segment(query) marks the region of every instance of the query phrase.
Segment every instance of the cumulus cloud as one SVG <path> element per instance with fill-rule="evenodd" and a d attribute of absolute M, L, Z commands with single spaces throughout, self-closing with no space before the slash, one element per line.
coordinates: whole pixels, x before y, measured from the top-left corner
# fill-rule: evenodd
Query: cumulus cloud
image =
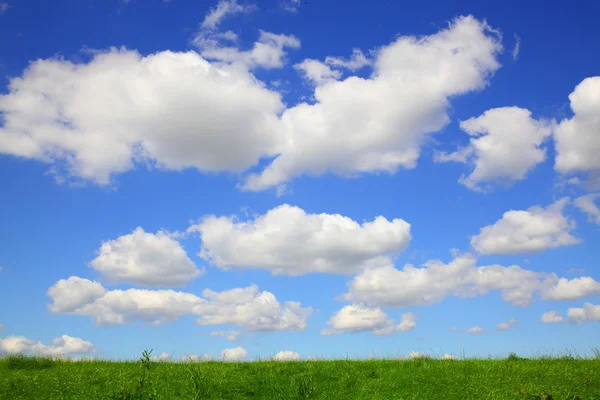
<path fill-rule="evenodd" d="M 349 218 L 338 214 L 309 214 L 300 208 L 284 204 L 273 209 L 246 222 L 239 222 L 233 217 L 223 217 L 209 216 L 203 218 L 199 224 L 191 226 L 187 231 L 200 233 L 202 242 L 200 257 L 227 271 L 233 267 L 253 269 L 268 269 L 275 275 L 300 275 L 313 272 L 343 274 L 351 274 L 368 267 L 385 265 L 391 262 L 394 255 L 406 249 L 411 238 L 409 224 L 401 219 L 388 220 L 380 215 L 372 221 L 360 224 Z"/>
<path fill-rule="evenodd" d="M 517 320 L 513 318 L 506 322 L 502 322 L 497 325 L 496 328 L 497 331 L 504 331 L 508 330 L 517 322 L 519 322 Z"/>
<path fill-rule="evenodd" d="M 99 249 L 97 257 L 90 262 L 90 266 L 104 275 L 107 280 L 112 283 L 127 282 L 149 286 L 177 286 L 182 285 L 200 276 L 204 271 L 197 268 L 187 255 L 180 243 L 172 238 L 167 233 L 160 231 L 155 234 L 145 232 L 142 228 L 138 227 L 131 233 L 103 243 Z"/>
<path fill-rule="evenodd" d="M 203 290 L 204 299 L 193 294 L 170 290 L 145 290 L 141 289 L 113 290 L 108 291 L 97 282 L 77 277 L 71 277 L 66 280 L 60 280 L 47 291 L 53 302 L 48 307 L 51 312 L 58 314 L 68 314 L 92 317 L 98 325 L 117 325 L 131 323 L 137 321 L 156 322 L 173 322 L 185 315 L 198 316 L 197 324 L 204 325 L 232 324 L 250 331 L 274 331 L 279 330 L 296 331 L 306 329 L 306 320 L 312 312 L 312 307 L 303 308 L 300 303 L 288 301 L 281 304 L 272 293 L 265 291 L 260 292 L 257 286 L 220 292 L 214 292 L 207 289 Z"/>
<path fill-rule="evenodd" d="M 577 85 L 573 92 L 569 95 L 570 105 L 574 115 L 561 121 L 554 133 L 556 153 L 555 170 L 563 174 L 571 174 L 579 172 L 600 172 L 600 134 L 600 76 L 586 78 Z"/>
<path fill-rule="evenodd" d="M 450 354 L 442 354 L 444 355 L 440 358 L 443 360 L 452 360 L 456 359 L 454 355 Z"/>
<path fill-rule="evenodd" d="M 273 358 L 273 360 L 280 361 L 296 361 L 300 360 L 300 356 L 298 353 L 291 351 L 279 351 Z"/>
<path fill-rule="evenodd" d="M 242 347 L 237 347 L 235 348 L 228 348 L 224 349 L 220 352 L 221 358 L 221 360 L 226 361 L 239 361 L 243 360 L 247 358 L 248 354 L 247 350 Z"/>
<path fill-rule="evenodd" d="M 551 311 L 544 313 L 541 318 L 541 321 L 545 323 L 558 323 L 563 321 L 563 317 L 556 311 Z"/>
<path fill-rule="evenodd" d="M 347 305 L 337 312 L 331 318 L 327 323 L 330 328 L 321 331 L 321 335 L 329 335 L 345 333 L 356 333 L 369 331 L 376 335 L 389 335 L 399 332 L 405 332 L 414 329 L 416 325 L 417 316 L 413 313 L 406 313 L 402 315 L 402 319 L 396 327 L 394 321 L 383 311 L 377 307 L 367 307 L 360 305 Z"/>
<path fill-rule="evenodd" d="M 301 72 L 304 78 L 316 85 L 322 84 L 332 80 L 336 80 L 340 78 L 342 74 L 341 71 L 333 70 L 326 64 L 314 59 L 306 59 L 299 63 L 294 65 L 294 68 Z"/>
<path fill-rule="evenodd" d="M 600 305 L 594 305 L 590 303 L 585 303 L 583 308 L 569 308 L 567 312 L 567 316 L 570 323 L 576 324 L 580 325 L 586 322 L 590 322 L 594 321 L 596 322 L 600 322 Z"/>
<path fill-rule="evenodd" d="M 252 5 L 242 5 L 238 4 L 236 0 L 220 0 L 217 6 L 210 10 L 208 14 L 205 17 L 201 25 L 202 28 L 207 29 L 216 29 L 222 20 L 229 15 L 233 15 L 243 13 L 248 13 L 253 11 L 257 8 Z"/>
<path fill-rule="evenodd" d="M 272 159 L 271 163 L 261 172 L 247 176 L 240 188 L 254 191 L 279 186 L 300 175 L 307 174 L 315 176 L 328 172 L 343 176 L 353 176 L 363 173 L 394 173 L 401 168 L 415 168 L 422 144 L 449 122 L 449 98 L 485 88 L 491 75 L 500 67 L 496 56 L 502 49 L 499 35 L 486 24 L 470 16 L 457 18 L 448 28 L 427 37 L 403 36 L 381 49 L 373 63 L 373 74 L 368 78 L 352 76 L 317 86 L 314 92 L 315 104 L 300 103 L 286 110 L 280 94 L 269 89 L 250 72 L 253 68 L 278 68 L 286 64 L 286 50 L 300 47 L 300 41 L 294 36 L 262 31 L 251 49 L 242 51 L 235 43 L 236 33 L 218 31 L 219 22 L 226 16 L 247 9 L 232 1 L 223 1 L 209 14 L 193 41 L 200 52 L 178 53 L 166 51 L 144 56 L 126 49 L 95 50 L 90 61 L 75 63 L 57 58 L 33 61 L 21 76 L 11 79 L 7 94 L 0 95 L 0 108 L 3 124 L 0 128 L 0 153 L 45 162 L 59 181 L 90 181 L 100 185 L 113 184 L 116 175 L 141 166 L 178 171 L 191 167 L 203 172 L 243 172 L 258 164 L 261 159 Z M 355 52 L 350 60 L 329 59 L 329 65 L 352 70 L 365 63 L 360 52 Z"/>
<path fill-rule="evenodd" d="M 394 173 L 401 168 L 415 168 L 421 147 L 430 135 L 448 124 L 449 98 L 484 88 L 489 78 L 500 66 L 496 57 L 502 49 L 498 35 L 486 24 L 468 16 L 455 19 L 447 29 L 427 37 L 401 36 L 392 44 L 381 47 L 373 64 L 374 72 L 366 79 L 355 76 L 317 86 L 314 92 L 315 104 L 300 103 L 284 111 L 281 117 L 283 135 L 288 139 L 281 153 L 261 173 L 249 175 L 242 188 L 246 190 L 257 191 L 277 186 L 303 174 L 318 176 L 328 172 L 343 176 L 355 176 L 362 173 Z"/>
<path fill-rule="evenodd" d="M 541 146 L 545 139 L 551 135 L 552 131 L 550 122 L 533 119 L 529 110 L 516 107 L 505 107 L 487 110 L 479 117 L 461 121 L 460 126 L 471 138 L 469 145 L 452 153 L 435 153 L 433 161 L 440 162 L 452 161 L 471 164 L 475 168 L 468 176 L 462 175 L 458 181 L 470 189 L 477 191 L 488 190 L 480 185 L 484 183 L 490 185 L 495 182 L 503 182 L 508 184 L 524 179 L 529 171 L 546 159 L 546 149 Z"/>
<path fill-rule="evenodd" d="M 450 262 L 446 264 L 439 260 L 430 260 L 419 269 L 409 263 L 401 270 L 391 265 L 367 269 L 353 278 L 348 284 L 348 291 L 343 296 L 344 300 L 374 306 L 403 307 L 417 305 L 434 304 L 449 296 L 457 296 L 467 298 L 484 295 L 493 290 L 498 290 L 505 301 L 517 306 L 525 306 L 530 304 L 536 292 L 542 300 L 573 300 L 588 296 L 600 294 L 600 283 L 589 277 L 576 278 L 571 280 L 560 278 L 554 273 L 542 273 L 526 270 L 516 265 L 508 266 L 495 265 L 476 267 L 476 257 L 468 253 L 458 255 Z"/>
<path fill-rule="evenodd" d="M 0 338 L 0 353 L 9 353 L 7 354 L 20 353 L 50 356 L 55 356 L 73 354 L 81 354 L 92 353 L 95 349 L 93 343 L 82 339 L 65 335 L 51 340 L 47 346 L 41 342 L 29 339 L 22 336 L 9 336 L 4 339 Z"/>
<path fill-rule="evenodd" d="M 492 225 L 481 228 L 479 234 L 471 238 L 471 244 L 477 252 L 488 255 L 511 254 L 522 254 L 535 253 L 557 247 L 574 245 L 580 243 L 580 239 L 573 237 L 569 232 L 573 230 L 576 225 L 575 221 L 562 214 L 563 209 L 569 202 L 569 198 L 562 198 L 546 208 L 539 206 L 534 206 L 526 210 L 513 210 L 505 212 L 502 218 Z"/>
<path fill-rule="evenodd" d="M 205 172 L 241 172 L 256 164 L 261 157 L 278 154 L 284 141 L 281 136 L 277 114 L 284 109 L 280 95 L 268 89 L 246 70 L 223 65 L 218 68 L 193 51 L 182 53 L 165 51 L 145 56 L 131 50 L 113 48 L 107 51 L 95 51 L 90 61 L 76 64 L 59 58 L 33 61 L 21 76 L 10 80 L 7 94 L 0 95 L 0 111 L 3 123 L 0 127 L 0 153 L 41 161 L 50 165 L 50 171 L 61 179 L 88 180 L 100 185 L 111 185 L 113 175 L 145 165 L 162 169 L 179 171 L 190 167 Z"/>
<path fill-rule="evenodd" d="M 355 71 L 369 65 L 371 65 L 371 61 L 366 57 L 360 49 L 353 49 L 352 55 L 349 59 L 345 59 L 337 57 L 328 56 L 325 60 L 325 64 L 335 67 L 344 68 L 351 71 Z"/>
<path fill-rule="evenodd" d="M 574 202 L 575 206 L 585 213 L 586 213 L 589 221 L 600 225 L 600 209 L 596 203 L 597 200 L 600 199 L 600 193 L 591 193 L 593 194 L 588 194 L 575 199 Z"/>

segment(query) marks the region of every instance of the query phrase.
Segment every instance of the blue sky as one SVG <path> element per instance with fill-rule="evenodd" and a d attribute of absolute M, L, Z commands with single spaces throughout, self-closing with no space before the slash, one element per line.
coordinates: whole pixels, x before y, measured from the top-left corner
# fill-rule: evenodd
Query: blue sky
<path fill-rule="evenodd" d="M 0 4 L 0 305 L 0 350 L 115 358 L 135 357 L 145 348 L 176 357 L 191 355 L 230 359 L 279 356 L 286 357 L 406 356 L 414 351 L 471 356 L 560 353 L 570 348 L 586 354 L 596 343 L 600 318 L 599 232 L 600 220 L 600 47 L 595 19 L 600 6 L 591 0 L 572 7 L 553 2 L 487 4 L 480 2 L 377 2 L 289 1 L 57 1 L 15 0 Z"/>

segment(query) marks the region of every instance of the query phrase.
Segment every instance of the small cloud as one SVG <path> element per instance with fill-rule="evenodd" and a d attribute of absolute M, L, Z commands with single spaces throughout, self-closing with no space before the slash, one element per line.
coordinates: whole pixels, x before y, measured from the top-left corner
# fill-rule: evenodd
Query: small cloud
<path fill-rule="evenodd" d="M 273 358 L 273 360 L 278 361 L 296 361 L 300 360 L 300 356 L 298 353 L 291 351 L 279 351 Z"/>
<path fill-rule="evenodd" d="M 293 13 L 297 12 L 301 4 L 301 0 L 281 0 L 279 4 L 281 8 L 285 11 Z"/>
<path fill-rule="evenodd" d="M 520 52 L 520 47 L 521 41 L 520 37 L 516 34 L 514 34 L 514 37 L 516 42 L 512 52 L 512 56 L 513 60 L 517 60 Z"/>
<path fill-rule="evenodd" d="M 519 322 L 517 320 L 513 318 L 506 322 L 502 322 L 497 325 L 496 328 L 497 331 L 505 331 L 509 329 L 517 322 Z"/>
<path fill-rule="evenodd" d="M 164 352 L 159 355 L 151 357 L 151 360 L 156 361 L 168 361 L 166 360 L 170 359 L 170 355 Z"/>
<path fill-rule="evenodd" d="M 221 358 L 224 361 L 240 361 L 244 359 L 248 356 L 248 354 L 247 350 L 242 347 L 238 347 L 234 348 L 228 348 L 224 349 L 220 352 Z"/>
<path fill-rule="evenodd" d="M 0 15 L 4 14 L 7 10 L 9 6 L 8 3 L 6 3 L 2 2 L 1 4 L 0 2 Z"/>
<path fill-rule="evenodd" d="M 444 354 L 441 359 L 444 360 L 452 360 L 457 359 L 453 356 L 455 355 L 449 354 Z"/>
<path fill-rule="evenodd" d="M 479 335 L 483 333 L 485 329 L 478 326 L 474 326 L 465 330 L 466 333 L 470 333 L 472 334 Z"/>
<path fill-rule="evenodd" d="M 564 318 L 556 311 L 551 311 L 544 313 L 541 318 L 541 321 L 545 323 L 557 323 L 562 322 Z"/>
<path fill-rule="evenodd" d="M 413 351 L 407 356 L 411 359 L 415 359 L 428 358 L 429 356 L 425 353 L 417 351 Z"/>

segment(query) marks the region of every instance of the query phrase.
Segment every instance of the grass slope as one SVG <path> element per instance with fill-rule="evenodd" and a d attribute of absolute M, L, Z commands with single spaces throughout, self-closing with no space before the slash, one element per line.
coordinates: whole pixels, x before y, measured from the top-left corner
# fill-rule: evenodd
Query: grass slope
<path fill-rule="evenodd" d="M 65 361 L 34 357 L 12 356 L 0 360 L 0 399 L 147 399 L 370 399 L 570 399 L 600 399 L 600 359 L 556 358 L 521 359 L 514 356 L 504 360 L 482 359 L 450 360 L 421 359 L 407 360 L 347 360 L 282 362 L 274 361 L 242 362 L 151 362 L 147 359 L 136 362 L 89 361 Z"/>

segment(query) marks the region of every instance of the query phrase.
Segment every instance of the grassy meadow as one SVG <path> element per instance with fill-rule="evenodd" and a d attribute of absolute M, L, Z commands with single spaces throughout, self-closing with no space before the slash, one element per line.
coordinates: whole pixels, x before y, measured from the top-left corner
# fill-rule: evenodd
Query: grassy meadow
<path fill-rule="evenodd" d="M 147 356 L 137 361 L 75 361 L 18 355 L 0 358 L 0 399 L 86 399 L 195 399 L 369 399 L 570 399 L 600 399 L 600 357 L 586 358 L 568 356 L 556 358 L 543 357 L 527 359 L 512 355 L 506 359 L 474 359 L 446 360 L 427 358 L 417 358 L 410 360 L 377 359 L 373 360 L 272 361 L 236 362 L 183 362 L 153 361 Z"/>

